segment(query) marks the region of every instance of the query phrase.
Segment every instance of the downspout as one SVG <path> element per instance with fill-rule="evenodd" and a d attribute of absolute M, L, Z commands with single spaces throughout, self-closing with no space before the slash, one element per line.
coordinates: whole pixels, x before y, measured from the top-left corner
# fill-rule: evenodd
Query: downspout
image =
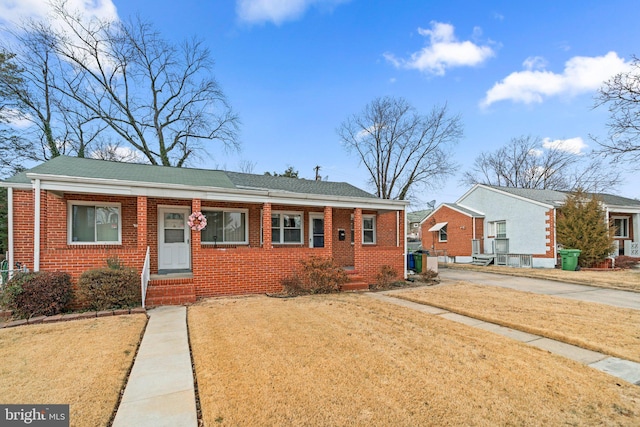
<path fill-rule="evenodd" d="M 403 208 L 404 220 L 404 231 L 403 229 L 404 237 L 403 259 L 403 265 L 406 267 L 402 270 L 404 270 L 403 277 L 406 280 L 408 276 L 407 273 L 407 240 L 407 217 L 406 206 L 404 210 Z M 399 212 L 397 212 L 397 216 L 399 220 Z"/>
<path fill-rule="evenodd" d="M 13 216 L 14 212 L 13 205 L 13 188 L 8 186 L 7 191 L 7 205 L 8 241 L 8 261 L 9 277 L 11 277 L 13 268 L 15 264 L 14 255 L 14 237 Z"/>
<path fill-rule="evenodd" d="M 33 269 L 35 272 L 39 271 L 40 263 L 40 232 L 41 210 L 41 183 L 40 179 L 35 179 L 35 192 L 34 215 L 34 246 Z"/>
<path fill-rule="evenodd" d="M 557 265 L 557 259 L 558 255 L 557 250 L 558 252 L 557 231 L 557 210 L 555 207 L 553 210 L 554 216 L 553 221 L 554 219 L 553 225 L 554 223 L 553 232 L 553 239 L 554 243 L 553 247 L 554 255 L 554 266 Z"/>

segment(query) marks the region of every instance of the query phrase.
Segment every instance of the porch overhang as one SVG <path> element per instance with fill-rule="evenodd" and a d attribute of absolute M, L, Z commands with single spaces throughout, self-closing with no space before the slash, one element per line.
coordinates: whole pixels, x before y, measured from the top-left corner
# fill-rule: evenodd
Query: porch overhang
<path fill-rule="evenodd" d="M 428 230 L 428 231 L 432 232 L 439 231 L 443 228 L 449 223 L 447 222 L 440 222 L 442 223 L 437 223 Z"/>

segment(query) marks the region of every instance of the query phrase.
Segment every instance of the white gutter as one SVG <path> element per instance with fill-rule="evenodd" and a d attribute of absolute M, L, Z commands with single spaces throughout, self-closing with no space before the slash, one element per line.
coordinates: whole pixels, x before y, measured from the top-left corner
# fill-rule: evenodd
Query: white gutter
<path fill-rule="evenodd" d="M 41 183 L 40 179 L 36 179 L 34 189 L 35 193 L 34 214 L 34 244 L 33 271 L 39 271 L 40 263 L 40 232 L 41 210 Z"/>
<path fill-rule="evenodd" d="M 9 187 L 7 190 L 7 209 L 8 237 L 8 269 L 13 270 L 15 264 L 14 255 L 14 235 L 13 218 L 14 214 L 13 203 L 13 188 Z M 11 272 L 9 272 L 9 277 L 11 276 Z"/>
<path fill-rule="evenodd" d="M 86 178 L 28 173 L 27 178 L 43 181 L 41 185 L 42 190 L 136 196 L 186 198 L 199 198 L 203 200 L 241 201 L 261 203 L 265 202 L 289 204 L 296 202 L 303 205 L 342 207 L 360 207 L 366 209 L 383 209 L 394 210 L 398 208 L 407 206 L 409 202 L 403 201 L 373 198 L 323 195 L 319 194 L 296 193 L 276 190 L 236 188 L 198 187 L 179 184 L 154 183 L 97 178 Z"/>

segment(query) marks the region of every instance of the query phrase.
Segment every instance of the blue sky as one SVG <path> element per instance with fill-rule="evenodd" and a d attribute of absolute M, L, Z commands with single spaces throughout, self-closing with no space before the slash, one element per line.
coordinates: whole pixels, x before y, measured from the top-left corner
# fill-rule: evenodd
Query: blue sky
<path fill-rule="evenodd" d="M 68 0 L 71 4 L 98 15 L 124 18 L 137 14 L 151 21 L 166 38 L 176 41 L 195 36 L 205 41 L 216 62 L 214 73 L 241 120 L 242 153 L 234 154 L 212 149 L 210 158 L 193 166 L 238 170 L 241 160 L 254 163 L 254 173 L 281 172 L 291 165 L 304 177 L 313 178 L 315 165 L 321 165 L 321 174 L 333 181 L 346 181 L 368 190 L 366 169 L 341 146 L 335 130 L 341 122 L 378 96 L 404 96 L 418 110 L 426 113 L 435 105 L 447 103 L 451 112 L 461 114 L 465 134 L 455 151 L 455 161 L 461 166 L 443 188 L 422 191 L 412 209 L 422 208 L 427 201 L 453 202 L 468 189 L 459 185 L 460 176 L 481 152 L 494 150 L 516 137 L 529 134 L 583 153 L 596 147 L 589 135 L 605 136 L 608 114 L 604 108 L 593 109 L 593 97 L 600 82 L 625 68 L 633 54 L 640 55 L 639 7 L 636 1 L 512 1 L 254 0 L 200 1 L 134 0 L 94 1 L 89 8 L 80 0 Z M 7 18 L 41 14 L 44 8 L 42 0 L 0 1 L 0 16 Z M 626 172 L 619 194 L 640 199 L 639 179 L 629 166 L 620 165 Z"/>

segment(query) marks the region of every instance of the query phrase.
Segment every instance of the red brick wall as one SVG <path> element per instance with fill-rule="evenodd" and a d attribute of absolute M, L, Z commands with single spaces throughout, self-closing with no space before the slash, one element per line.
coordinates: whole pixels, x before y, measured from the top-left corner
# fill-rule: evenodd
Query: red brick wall
<path fill-rule="evenodd" d="M 551 209 L 546 212 L 545 225 L 546 242 L 544 254 L 533 254 L 533 258 L 555 258 L 556 255 L 555 250 L 556 243 L 555 240 L 555 209 Z"/>
<path fill-rule="evenodd" d="M 446 206 L 442 206 L 422 224 L 422 245 L 424 249 L 431 250 L 446 250 L 448 256 L 471 256 L 472 250 L 473 228 L 473 219 L 469 216 L 459 212 Z M 439 242 L 439 232 L 432 232 L 428 231 L 435 223 L 448 222 L 447 227 L 447 242 Z M 476 238 L 481 238 L 482 227 L 479 231 L 476 227 Z"/>
<path fill-rule="evenodd" d="M 82 194 L 66 194 L 62 196 L 42 191 L 41 252 L 40 270 L 67 271 L 76 279 L 86 270 L 105 266 L 107 257 L 118 256 L 126 265 L 141 270 L 147 246 L 151 247 L 151 273 L 157 272 L 157 214 L 159 205 L 190 207 L 191 211 L 217 207 L 248 209 L 249 233 L 249 246 L 201 245 L 199 232 L 191 232 L 193 281 L 198 297 L 270 292 L 281 290 L 281 280 L 298 268 L 300 260 L 313 256 L 332 257 L 341 265 L 354 265 L 366 282 L 373 283 L 381 265 L 392 265 L 401 276 L 404 270 L 403 239 L 397 246 L 398 230 L 404 230 L 404 212 L 399 213 L 400 227 L 395 211 L 377 215 L 376 228 L 377 243 L 373 245 L 350 244 L 350 218 L 354 212 L 359 221 L 355 225 L 355 236 L 361 236 L 361 210 L 282 206 L 266 204 L 219 203 L 210 201 L 162 199 L 118 196 L 97 196 Z M 104 202 L 116 202 L 121 204 L 122 245 L 68 245 L 67 240 L 67 204 L 68 200 Z M 25 263 L 33 270 L 33 192 L 16 190 L 14 194 L 14 255 L 16 261 Z M 263 248 L 260 237 L 261 221 L 270 224 L 270 213 L 275 210 L 298 211 L 304 214 L 303 245 L 269 245 L 270 236 L 266 236 Z M 332 232 L 325 236 L 325 248 L 308 248 L 309 226 L 308 216 L 310 212 L 325 213 L 327 229 L 332 226 Z M 345 241 L 338 241 L 338 228 L 345 229 Z"/>

